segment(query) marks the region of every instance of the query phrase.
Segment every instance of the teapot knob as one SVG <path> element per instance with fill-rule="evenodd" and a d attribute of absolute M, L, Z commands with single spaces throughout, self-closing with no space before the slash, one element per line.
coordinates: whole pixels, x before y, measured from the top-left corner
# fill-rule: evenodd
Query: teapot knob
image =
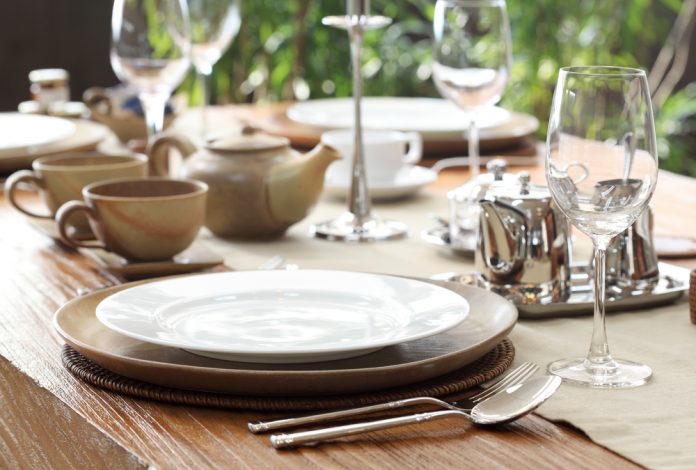
<path fill-rule="evenodd" d="M 519 183 L 520 181 L 521 187 L 520 194 L 523 195 L 528 195 L 529 193 L 530 176 L 528 172 L 524 171 L 519 173 L 518 177 Z"/>
<path fill-rule="evenodd" d="M 503 176 L 507 170 L 507 161 L 503 159 L 492 159 L 486 164 L 486 168 L 488 172 L 493 174 L 494 181 L 503 181 Z"/>

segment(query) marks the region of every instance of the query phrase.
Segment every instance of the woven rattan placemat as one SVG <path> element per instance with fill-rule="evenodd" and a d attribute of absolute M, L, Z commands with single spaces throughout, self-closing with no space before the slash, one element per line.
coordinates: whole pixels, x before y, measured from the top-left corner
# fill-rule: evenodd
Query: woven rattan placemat
<path fill-rule="evenodd" d="M 86 382 L 104 389 L 132 396 L 172 403 L 188 405 L 242 409 L 260 411 L 313 411 L 366 405 L 419 396 L 429 396 L 438 397 L 456 394 L 498 376 L 508 368 L 514 358 L 515 350 L 512 342 L 506 338 L 491 351 L 478 360 L 460 369 L 436 378 L 397 388 L 357 394 L 314 397 L 262 397 L 240 396 L 169 388 L 132 379 L 119 375 L 103 368 L 85 357 L 66 344 L 62 352 L 63 364 L 73 375 Z"/>

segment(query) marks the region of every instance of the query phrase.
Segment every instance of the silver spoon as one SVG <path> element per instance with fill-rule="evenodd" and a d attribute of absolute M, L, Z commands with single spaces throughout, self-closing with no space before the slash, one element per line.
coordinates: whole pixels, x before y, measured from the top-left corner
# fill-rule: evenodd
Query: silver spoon
<path fill-rule="evenodd" d="M 477 424 L 484 425 L 501 424 L 515 420 L 533 411 L 556 392 L 561 383 L 560 377 L 554 376 L 543 376 L 509 387 L 504 391 L 478 404 L 469 412 L 450 410 L 421 413 L 373 421 L 287 434 L 277 434 L 270 437 L 271 444 L 276 448 L 280 448 L 293 446 L 389 428 L 409 424 L 416 424 L 438 419 L 453 417 L 464 417 Z"/>

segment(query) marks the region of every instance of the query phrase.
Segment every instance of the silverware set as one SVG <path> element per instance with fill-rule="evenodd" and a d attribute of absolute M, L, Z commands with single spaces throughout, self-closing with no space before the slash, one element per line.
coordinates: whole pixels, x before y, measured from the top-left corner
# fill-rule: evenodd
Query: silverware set
<path fill-rule="evenodd" d="M 318 425 L 336 420 L 421 405 L 435 405 L 445 410 L 412 414 L 390 418 L 341 425 L 285 434 L 274 434 L 269 437 L 274 448 L 288 447 L 409 424 L 416 424 L 451 417 L 462 417 L 480 425 L 500 424 L 518 419 L 537 408 L 557 390 L 561 382 L 560 377 L 546 376 L 529 379 L 540 368 L 532 362 L 525 362 L 479 393 L 460 401 L 450 402 L 431 397 L 417 397 L 362 407 L 298 417 L 248 423 L 249 430 L 255 434 L 309 425 Z"/>

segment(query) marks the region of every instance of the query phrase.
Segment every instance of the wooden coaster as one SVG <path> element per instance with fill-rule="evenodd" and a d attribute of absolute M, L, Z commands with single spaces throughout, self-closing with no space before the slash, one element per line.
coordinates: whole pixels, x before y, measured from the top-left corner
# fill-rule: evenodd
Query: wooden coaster
<path fill-rule="evenodd" d="M 696 257 L 696 240 L 691 238 L 681 237 L 655 236 L 654 239 L 654 245 L 658 258 L 664 258 L 675 259 Z"/>
<path fill-rule="evenodd" d="M 241 409 L 259 411 L 312 411 L 360 406 L 419 396 L 441 397 L 458 393 L 492 379 L 504 372 L 512 362 L 516 351 L 510 339 L 504 339 L 491 351 L 478 360 L 460 369 L 440 377 L 406 386 L 373 392 L 349 395 L 318 397 L 259 397 L 239 396 L 168 388 L 124 377 L 107 370 L 86 358 L 66 344 L 62 352 L 62 360 L 64 365 L 73 375 L 86 382 L 104 389 L 136 397 L 187 405 Z"/>

